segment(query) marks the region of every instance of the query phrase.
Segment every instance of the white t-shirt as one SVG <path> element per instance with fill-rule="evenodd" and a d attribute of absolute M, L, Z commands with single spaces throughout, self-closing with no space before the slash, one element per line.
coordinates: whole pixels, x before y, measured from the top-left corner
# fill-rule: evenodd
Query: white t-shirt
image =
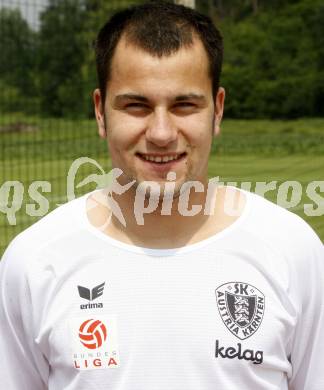
<path fill-rule="evenodd" d="M 297 216 L 253 194 L 247 193 L 247 202 L 244 212 L 230 227 L 203 241 L 177 249 L 158 250 L 142 248 L 122 243 L 109 237 L 90 225 L 86 217 L 85 196 L 63 205 L 16 237 L 4 255 L 0 270 L 0 387 L 7 390 L 101 390 L 288 390 L 324 390 L 324 252 L 322 243 L 309 226 Z"/>

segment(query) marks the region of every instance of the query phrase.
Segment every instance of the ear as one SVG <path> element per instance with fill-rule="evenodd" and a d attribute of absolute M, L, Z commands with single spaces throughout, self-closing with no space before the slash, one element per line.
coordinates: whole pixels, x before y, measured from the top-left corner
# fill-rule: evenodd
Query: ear
<path fill-rule="evenodd" d="M 220 87 L 219 86 L 215 100 L 215 114 L 214 129 L 213 134 L 214 132 L 214 136 L 218 136 L 220 133 L 220 126 L 222 119 L 224 110 L 225 92 L 224 88 Z"/>
<path fill-rule="evenodd" d="M 98 128 L 98 133 L 101 138 L 106 138 L 107 135 L 105 125 L 104 112 L 104 108 L 102 102 L 100 90 L 98 88 L 94 90 L 93 94 L 93 98 L 95 110 L 95 114 Z"/>

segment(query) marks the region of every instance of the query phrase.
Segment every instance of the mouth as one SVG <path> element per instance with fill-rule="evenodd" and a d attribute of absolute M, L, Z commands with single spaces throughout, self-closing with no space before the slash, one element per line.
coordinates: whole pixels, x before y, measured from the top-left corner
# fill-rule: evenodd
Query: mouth
<path fill-rule="evenodd" d="M 147 154 L 143 153 L 143 154 L 139 152 L 135 155 L 143 161 L 154 165 L 160 166 L 167 165 L 171 165 L 178 162 L 182 160 L 186 157 L 187 153 L 186 152 L 180 153 L 160 154 Z"/>

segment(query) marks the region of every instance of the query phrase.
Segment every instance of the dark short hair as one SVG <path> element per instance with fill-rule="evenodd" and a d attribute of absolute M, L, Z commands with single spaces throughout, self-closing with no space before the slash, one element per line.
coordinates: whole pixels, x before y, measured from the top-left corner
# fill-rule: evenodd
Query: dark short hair
<path fill-rule="evenodd" d="M 223 45 L 222 36 L 210 18 L 191 8 L 162 1 L 154 1 L 125 9 L 114 14 L 100 30 L 95 43 L 96 64 L 99 86 L 103 102 L 105 101 L 107 84 L 110 78 L 111 64 L 115 49 L 123 34 L 127 41 L 141 48 L 150 54 L 159 57 L 171 55 L 183 47 L 190 47 L 193 43 L 193 36 L 196 35 L 202 42 L 206 50 L 209 61 L 209 68 L 212 85 L 213 96 L 215 96 L 218 89 L 222 63 L 223 51 Z"/>

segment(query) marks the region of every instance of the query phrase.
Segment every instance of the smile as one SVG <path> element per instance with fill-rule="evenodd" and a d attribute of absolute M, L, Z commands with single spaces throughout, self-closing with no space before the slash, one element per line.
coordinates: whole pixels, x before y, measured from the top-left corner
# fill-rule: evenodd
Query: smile
<path fill-rule="evenodd" d="M 183 153 L 173 154 L 167 155 L 145 154 L 137 153 L 136 155 L 140 158 L 145 161 L 161 164 L 165 164 L 173 161 L 177 161 L 183 158 L 186 154 L 185 152 Z"/>

